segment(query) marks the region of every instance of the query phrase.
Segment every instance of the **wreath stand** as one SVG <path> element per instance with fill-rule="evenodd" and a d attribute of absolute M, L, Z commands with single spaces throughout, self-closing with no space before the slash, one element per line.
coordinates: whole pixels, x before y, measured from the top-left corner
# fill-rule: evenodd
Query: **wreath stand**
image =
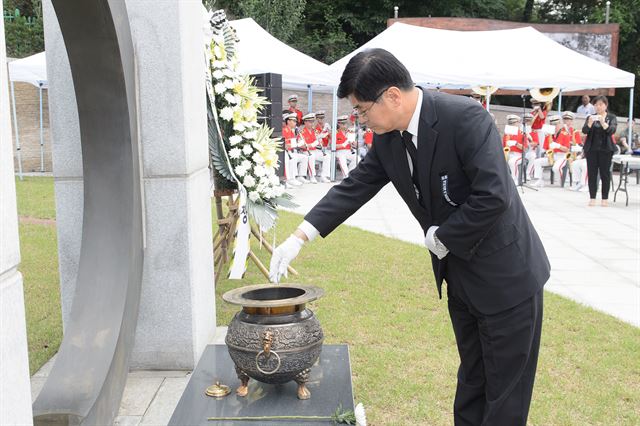
<path fill-rule="evenodd" d="M 218 229 L 214 235 L 213 240 L 214 272 L 216 271 L 214 280 L 216 285 L 221 275 L 220 272 L 225 264 L 229 262 L 231 256 L 229 252 L 232 248 L 235 237 L 236 225 L 239 218 L 239 206 L 240 198 L 236 189 L 222 189 L 220 190 L 214 190 L 214 194 Z M 250 248 L 248 255 L 265 277 L 269 280 L 269 271 Z M 273 254 L 273 248 L 258 231 L 255 226 L 251 224 L 251 233 L 267 250 L 271 254 Z M 223 210 L 223 198 L 226 198 L 226 203 L 228 210 L 225 217 Z M 296 276 L 299 275 L 297 271 L 288 265 L 288 272 Z"/>

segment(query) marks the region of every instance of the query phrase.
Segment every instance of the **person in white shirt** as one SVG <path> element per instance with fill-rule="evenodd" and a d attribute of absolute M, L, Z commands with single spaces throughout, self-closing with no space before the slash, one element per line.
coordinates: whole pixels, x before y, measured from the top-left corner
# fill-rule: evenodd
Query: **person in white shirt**
<path fill-rule="evenodd" d="M 578 107 L 576 112 L 579 114 L 589 116 L 587 115 L 592 115 L 596 113 L 594 105 L 590 103 L 590 98 L 588 95 L 584 95 L 583 97 L 582 95 L 582 104 Z"/>

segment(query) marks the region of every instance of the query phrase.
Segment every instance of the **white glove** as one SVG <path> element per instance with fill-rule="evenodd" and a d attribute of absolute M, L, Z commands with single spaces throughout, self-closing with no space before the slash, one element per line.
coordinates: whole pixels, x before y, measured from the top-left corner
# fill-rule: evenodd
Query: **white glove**
<path fill-rule="evenodd" d="M 287 277 L 287 269 L 290 263 L 298 254 L 305 241 L 294 235 L 290 235 L 282 244 L 275 248 L 271 259 L 269 277 L 271 282 L 278 283 L 282 276 Z"/>
<path fill-rule="evenodd" d="M 560 147 L 561 145 L 559 143 L 555 142 L 551 142 L 549 145 L 550 148 L 552 149 L 556 149 Z"/>
<path fill-rule="evenodd" d="M 428 249 L 437 256 L 439 260 L 443 259 L 449 252 L 449 251 L 444 245 L 437 237 L 435 234 L 436 230 L 440 227 L 436 226 L 431 226 L 428 230 L 425 239 L 425 244 Z"/>
<path fill-rule="evenodd" d="M 511 147 L 516 145 L 517 143 L 517 141 L 513 140 L 508 140 L 507 143 L 508 146 Z"/>

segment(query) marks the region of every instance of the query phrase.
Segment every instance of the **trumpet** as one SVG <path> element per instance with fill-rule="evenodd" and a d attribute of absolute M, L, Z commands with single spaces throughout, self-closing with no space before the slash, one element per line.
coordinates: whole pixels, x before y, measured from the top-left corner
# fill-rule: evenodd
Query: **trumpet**
<path fill-rule="evenodd" d="M 511 151 L 510 147 L 507 146 L 503 148 L 505 159 L 505 161 L 508 161 L 509 157 L 510 149 Z"/>

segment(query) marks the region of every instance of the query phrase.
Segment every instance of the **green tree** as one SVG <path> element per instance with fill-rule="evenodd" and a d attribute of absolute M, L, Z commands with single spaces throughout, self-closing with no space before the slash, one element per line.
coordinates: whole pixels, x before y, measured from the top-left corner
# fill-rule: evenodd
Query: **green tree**
<path fill-rule="evenodd" d="M 43 24 L 41 16 L 41 10 L 34 16 L 27 17 L 20 13 L 20 9 L 16 8 L 11 19 L 5 19 L 5 38 L 7 53 L 7 57 L 20 58 L 44 51 L 44 39 Z"/>
<path fill-rule="evenodd" d="M 265 0 L 215 1 L 205 0 L 205 5 L 211 9 L 215 9 L 224 8 L 229 19 L 246 18 L 252 18 L 267 31 L 275 37 L 284 42 L 288 42 L 295 38 L 295 32 L 303 18 L 303 14 L 306 4 L 306 0 Z"/>

